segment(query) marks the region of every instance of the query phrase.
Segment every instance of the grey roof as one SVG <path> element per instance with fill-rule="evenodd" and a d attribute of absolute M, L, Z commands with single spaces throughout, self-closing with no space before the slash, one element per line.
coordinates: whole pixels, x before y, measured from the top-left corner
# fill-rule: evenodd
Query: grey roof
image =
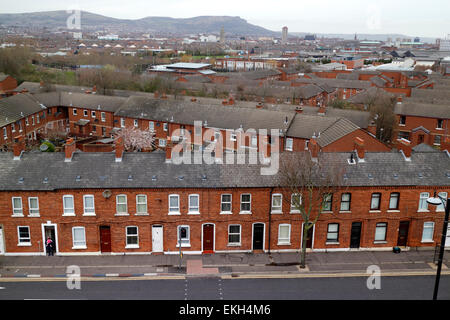
<path fill-rule="evenodd" d="M 167 122 L 173 120 L 174 123 L 187 124 L 194 124 L 194 121 L 208 122 L 205 127 L 225 129 L 238 129 L 241 125 L 244 130 L 251 129 L 287 129 L 294 116 L 294 112 L 288 112 L 261 110 L 246 108 L 237 108 L 233 106 L 221 106 L 205 104 L 183 100 L 177 100 L 175 104 L 173 100 L 151 99 L 141 97 L 131 97 L 116 111 L 115 116 L 121 116 L 154 120 Z M 288 120 L 286 125 L 285 123 L 286 118 Z"/>
<path fill-rule="evenodd" d="M 336 77 L 336 79 L 353 80 L 359 80 L 359 74 L 357 73 L 352 72 L 350 73 L 338 73 Z"/>
<path fill-rule="evenodd" d="M 62 106 L 70 106 L 105 111 L 114 112 L 128 99 L 124 97 L 108 96 L 93 94 L 78 93 L 66 92 L 61 92 L 60 94 Z"/>
<path fill-rule="evenodd" d="M 375 87 L 371 87 L 361 92 L 354 95 L 347 99 L 348 102 L 356 104 L 366 104 L 370 98 L 383 96 L 388 97 L 394 97 L 395 95 L 381 88 Z"/>
<path fill-rule="evenodd" d="M 420 152 L 439 152 L 439 151 L 428 144 L 424 143 L 421 143 L 412 148 L 413 151 Z"/>
<path fill-rule="evenodd" d="M 18 94 L 0 100 L 0 127 L 4 126 L 8 124 L 13 123 L 29 115 L 31 115 L 43 110 L 47 108 L 46 107 L 38 103 L 31 95 L 27 94 Z"/>
<path fill-rule="evenodd" d="M 450 103 L 445 105 L 437 104 L 418 103 L 414 102 L 404 101 L 400 104 L 398 103 L 395 105 L 394 112 L 399 115 L 404 115 L 415 116 L 436 118 L 449 119 L 450 117 Z"/>
<path fill-rule="evenodd" d="M 370 81 L 355 80 L 351 80 L 335 79 L 320 78 L 317 83 L 324 83 L 334 88 L 338 88 L 365 89 L 369 88 L 371 85 Z"/>
<path fill-rule="evenodd" d="M 319 146 L 324 147 L 351 133 L 352 132 L 359 129 L 359 127 L 350 121 L 341 117 L 340 119 L 333 124 L 333 125 L 328 128 L 318 137 L 317 142 Z"/>
<path fill-rule="evenodd" d="M 8 77 L 9 77 L 9 75 L 2 73 L 0 73 L 0 82 L 3 81 Z"/>
<path fill-rule="evenodd" d="M 328 117 L 321 116 L 316 114 L 314 115 L 309 115 L 302 113 L 300 114 L 296 114 L 294 119 L 286 135 L 290 137 L 294 137 L 298 138 L 309 139 L 314 135 L 318 135 L 323 132 L 330 127 L 339 120 L 338 118 Z"/>
<path fill-rule="evenodd" d="M 265 187 L 277 186 L 277 176 L 260 175 L 261 165 L 183 164 L 177 165 L 165 163 L 165 153 L 125 153 L 121 162 L 115 162 L 115 153 L 75 153 L 71 162 L 64 162 L 64 153 L 24 152 L 20 160 L 13 160 L 12 153 L 0 153 L 0 190 L 5 191 L 27 190 L 38 191 L 47 191 L 61 189 L 86 189 L 147 188 L 202 188 Z M 319 157 L 344 169 L 344 184 L 348 186 L 450 186 L 450 158 L 447 152 L 412 152 L 411 161 L 406 161 L 400 152 L 366 152 L 364 162 L 349 164 L 350 153 L 320 153 Z M 76 176 L 81 176 L 78 182 Z"/>

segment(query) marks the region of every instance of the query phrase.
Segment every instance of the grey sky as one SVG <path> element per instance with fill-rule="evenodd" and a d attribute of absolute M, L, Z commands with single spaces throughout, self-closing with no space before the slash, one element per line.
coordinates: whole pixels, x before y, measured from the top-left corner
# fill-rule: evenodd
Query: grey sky
<path fill-rule="evenodd" d="M 204 15 L 216 15 L 239 16 L 249 22 L 279 32 L 284 25 L 288 26 L 290 32 L 341 33 L 368 33 L 372 34 L 387 33 L 398 33 L 411 36 L 434 37 L 443 37 L 450 32 L 450 0 L 430 0 L 426 1 L 418 0 L 378 0 L 374 1 L 348 0 L 326 0 L 314 1 L 292 0 L 234 0 L 216 1 L 194 0 L 76 0 L 69 1 L 62 0 L 22 0 L 13 2 L 9 1 L 0 6 L 0 13 L 11 13 L 41 11 L 64 10 L 77 7 L 83 10 L 116 18 L 137 19 L 149 16 L 163 16 L 177 18 L 185 18 Z"/>

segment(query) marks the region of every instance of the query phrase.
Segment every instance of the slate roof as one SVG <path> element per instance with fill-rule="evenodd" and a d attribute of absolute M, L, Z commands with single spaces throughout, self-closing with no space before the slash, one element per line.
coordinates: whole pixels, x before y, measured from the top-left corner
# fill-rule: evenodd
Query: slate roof
<path fill-rule="evenodd" d="M 8 124 L 13 123 L 29 115 L 34 114 L 47 108 L 37 102 L 31 95 L 27 94 L 18 94 L 0 100 L 0 127 L 4 126 Z"/>
<path fill-rule="evenodd" d="M 359 127 L 350 121 L 344 118 L 340 118 L 331 126 L 321 133 L 317 140 L 318 146 L 324 147 L 351 133 L 352 132 L 359 129 Z"/>
<path fill-rule="evenodd" d="M 46 191 L 61 189 L 98 189 L 133 188 L 203 188 L 266 187 L 277 186 L 277 176 L 265 175 L 260 174 L 261 165 L 186 164 L 177 165 L 165 163 L 165 153 L 125 153 L 121 162 L 115 162 L 115 153 L 75 153 L 71 162 L 64 162 L 64 153 L 24 152 L 20 160 L 13 160 L 12 153 L 0 153 L 0 191 L 17 191 L 21 190 Z M 348 186 L 450 186 L 450 158 L 447 152 L 412 152 L 411 161 L 406 161 L 400 152 L 366 152 L 364 162 L 349 164 L 350 153 L 320 153 L 319 157 L 344 169 L 344 184 Z M 47 184 L 43 181 L 48 177 Z M 76 176 L 81 176 L 78 182 Z"/>
<path fill-rule="evenodd" d="M 183 100 L 177 100 L 175 104 L 173 100 L 149 99 L 142 97 L 129 97 L 125 103 L 115 112 L 115 116 L 121 116 L 145 119 L 150 119 L 167 122 L 173 119 L 173 123 L 194 124 L 194 121 L 208 122 L 205 127 L 225 129 L 238 129 L 241 125 L 244 130 L 251 128 L 256 129 L 287 129 L 294 116 L 294 112 L 288 112 L 261 110 L 246 108 L 238 108 L 231 106 L 221 106 L 204 104 Z M 284 123 L 287 117 L 288 123 Z"/>
<path fill-rule="evenodd" d="M 437 118 L 446 119 L 450 119 L 450 103 L 444 105 L 442 104 L 432 104 L 411 102 L 407 101 L 404 101 L 400 104 L 396 103 L 394 110 L 395 114 L 404 115 L 415 116 Z"/>

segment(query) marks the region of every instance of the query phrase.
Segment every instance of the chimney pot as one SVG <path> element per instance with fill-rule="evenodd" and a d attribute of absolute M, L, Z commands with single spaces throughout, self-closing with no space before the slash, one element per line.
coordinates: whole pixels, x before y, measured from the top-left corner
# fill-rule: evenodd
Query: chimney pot
<path fill-rule="evenodd" d="M 308 148 L 309 148 L 311 155 L 311 156 L 313 160 L 318 158 L 319 149 L 319 145 L 318 145 L 316 140 L 315 138 L 311 138 L 309 142 Z"/>
<path fill-rule="evenodd" d="M 66 140 L 65 149 L 65 162 L 70 162 L 76 149 L 76 144 L 73 138 L 70 138 Z"/>
<path fill-rule="evenodd" d="M 303 108 L 301 107 L 296 107 L 295 111 L 297 112 L 295 113 L 302 113 L 303 112 Z"/>

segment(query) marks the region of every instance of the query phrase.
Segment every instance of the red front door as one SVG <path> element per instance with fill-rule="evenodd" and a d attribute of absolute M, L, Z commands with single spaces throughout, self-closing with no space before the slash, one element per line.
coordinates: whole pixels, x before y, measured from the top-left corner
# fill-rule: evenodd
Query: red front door
<path fill-rule="evenodd" d="M 110 227 L 108 226 L 100 226 L 100 238 L 101 252 L 111 252 L 111 234 Z"/>
<path fill-rule="evenodd" d="M 210 224 L 207 224 L 203 226 L 203 252 L 206 253 L 213 253 L 214 247 L 214 225 Z"/>

